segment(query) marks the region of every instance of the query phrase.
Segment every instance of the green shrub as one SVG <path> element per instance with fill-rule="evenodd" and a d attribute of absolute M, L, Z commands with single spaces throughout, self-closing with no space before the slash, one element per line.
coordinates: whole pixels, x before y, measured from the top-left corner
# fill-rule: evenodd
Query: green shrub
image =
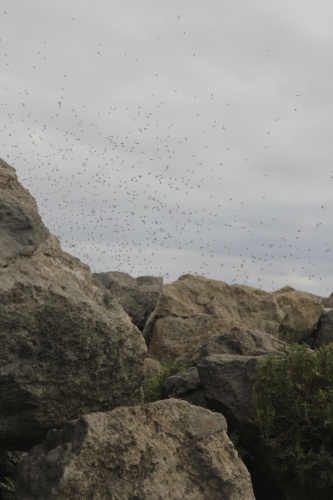
<path fill-rule="evenodd" d="M 260 430 L 262 441 L 271 448 L 281 464 L 282 475 L 287 475 L 295 480 L 304 487 L 311 489 L 317 489 L 333 487 L 333 343 L 327 347 L 312 351 L 304 345 L 291 345 L 283 349 L 282 356 L 271 355 L 265 356 L 260 364 L 258 375 L 254 387 L 254 418 Z"/>
<path fill-rule="evenodd" d="M 16 489 L 14 481 L 10 478 L 8 477 L 4 477 L 4 482 L 0 482 L 0 498 L 3 500 L 15 500 L 15 495 Z"/>
<path fill-rule="evenodd" d="M 171 376 L 182 371 L 186 371 L 186 367 L 180 363 L 174 361 L 172 362 L 164 364 L 161 371 L 156 375 L 147 379 L 145 386 L 145 402 L 151 402 L 159 400 L 164 399 L 165 395 L 163 393 L 163 385 L 166 379 Z"/>

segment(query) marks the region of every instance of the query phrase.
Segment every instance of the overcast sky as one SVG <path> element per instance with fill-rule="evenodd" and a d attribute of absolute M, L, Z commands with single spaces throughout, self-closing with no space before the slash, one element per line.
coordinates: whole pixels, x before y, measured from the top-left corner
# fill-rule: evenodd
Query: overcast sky
<path fill-rule="evenodd" d="M 333 2 L 329 0 L 284 0 L 277 2 L 262 0 L 125 0 L 119 1 L 101 0 L 1 0 L 0 71 L 1 92 L 0 103 L 1 157 L 16 168 L 20 182 L 35 196 L 45 225 L 60 239 L 63 249 L 90 265 L 92 271 L 123 271 L 135 276 L 146 275 L 163 276 L 166 283 L 186 273 L 201 274 L 214 279 L 254 286 L 269 291 L 287 285 L 327 297 L 333 290 L 333 202 L 333 29 Z"/>

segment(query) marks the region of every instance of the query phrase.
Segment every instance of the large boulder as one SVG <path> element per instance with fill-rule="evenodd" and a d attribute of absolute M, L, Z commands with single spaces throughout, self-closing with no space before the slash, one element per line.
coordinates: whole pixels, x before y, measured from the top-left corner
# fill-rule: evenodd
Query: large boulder
<path fill-rule="evenodd" d="M 33 254 L 38 245 L 46 241 L 50 236 L 49 230 L 45 227 L 38 213 L 36 202 L 26 189 L 23 188 L 18 182 L 14 168 L 10 166 L 0 159 L 0 268 L 5 267 L 11 260 L 21 256 L 28 256 Z"/>
<path fill-rule="evenodd" d="M 324 347 L 333 342 L 333 309 L 329 309 L 327 308 L 322 315 L 319 322 L 318 327 L 315 333 L 314 338 L 314 348 Z"/>
<path fill-rule="evenodd" d="M 149 316 L 155 308 L 158 298 L 162 291 L 163 285 L 163 277 L 141 276 L 135 279 L 126 273 L 113 271 L 93 274 L 106 288 L 110 290 L 113 295 L 118 298 L 124 309 L 131 318 L 132 322 L 142 331 Z"/>
<path fill-rule="evenodd" d="M 204 388 L 201 382 L 197 367 L 191 367 L 185 371 L 181 371 L 176 374 L 169 377 L 164 381 L 162 388 L 162 393 L 163 397 L 175 398 L 184 400 L 194 405 L 204 407 L 202 408 L 207 408 L 207 404 L 206 402 Z"/>
<path fill-rule="evenodd" d="M 15 450 L 27 449 L 43 439 L 50 428 L 55 428 L 88 412 L 107 410 L 123 405 L 141 403 L 142 393 L 143 369 L 146 347 L 142 336 L 116 299 L 96 280 L 92 278 L 89 268 L 77 259 L 62 251 L 58 240 L 44 226 L 38 214 L 35 199 L 18 183 L 14 168 L 0 161 L 0 333 L 1 345 L 0 368 L 0 442 L 3 448 Z"/>
<path fill-rule="evenodd" d="M 172 360 L 194 348 L 205 339 L 223 332 L 235 326 L 258 330 L 272 335 L 277 339 L 287 342 L 298 342 L 308 339 L 314 331 L 322 313 L 323 309 L 320 299 L 308 293 L 297 291 L 289 286 L 275 292 L 267 292 L 243 285 L 232 285 L 219 281 L 208 279 L 201 276 L 184 275 L 175 282 L 164 286 L 163 291 L 159 298 L 155 309 L 149 318 L 143 331 L 148 347 L 148 353 L 160 360 Z"/>
<path fill-rule="evenodd" d="M 27 455 L 27 452 L 6 451 L 0 448 L 0 482 L 6 482 L 5 478 L 10 478 L 15 484 L 17 481 L 18 465 L 21 460 Z M 0 494 L 0 498 L 6 498 Z"/>
<path fill-rule="evenodd" d="M 177 364 L 189 367 L 186 371 L 182 371 L 166 379 L 163 386 L 163 394 L 168 397 L 180 398 L 196 405 L 207 407 L 206 390 L 198 372 L 197 366 L 207 358 L 212 355 L 226 354 L 238 356 L 260 356 L 276 352 L 280 348 L 286 345 L 284 342 L 278 340 L 272 336 L 263 332 L 255 331 L 242 327 L 234 327 L 225 332 L 211 337 L 203 341 L 194 349 L 177 358 L 176 360 Z"/>
<path fill-rule="evenodd" d="M 253 386 L 259 367 L 260 356 L 241 356 L 226 354 L 219 355 L 215 354 L 204 359 L 197 367 L 199 375 L 200 381 L 204 389 L 204 393 L 208 408 L 222 413 L 226 418 L 231 430 L 251 427 L 251 399 L 253 391 Z"/>
<path fill-rule="evenodd" d="M 267 333 L 236 326 L 224 332 L 206 339 L 200 343 L 192 350 L 177 358 L 177 362 L 186 366 L 195 366 L 205 358 L 213 354 L 227 354 L 253 356 L 258 356 L 268 354 L 276 351 L 287 344 Z"/>
<path fill-rule="evenodd" d="M 325 308 L 329 308 L 327 309 L 333 308 L 333 293 L 331 293 L 329 297 L 325 298 L 321 298 L 322 303 L 324 307 Z"/>
<path fill-rule="evenodd" d="M 183 499 L 200 500 L 223 498 L 230 500 L 249 500 L 254 499 L 250 475 L 234 448 L 226 433 L 227 426 L 223 416 L 178 400 L 171 399 L 147 405 L 115 409 L 109 412 L 89 414 L 68 425 L 62 430 L 50 431 L 45 441 L 32 449 L 26 458 L 20 463 L 17 496 L 17 500 L 58 500 L 94 498 L 98 499 L 147 500 Z"/>

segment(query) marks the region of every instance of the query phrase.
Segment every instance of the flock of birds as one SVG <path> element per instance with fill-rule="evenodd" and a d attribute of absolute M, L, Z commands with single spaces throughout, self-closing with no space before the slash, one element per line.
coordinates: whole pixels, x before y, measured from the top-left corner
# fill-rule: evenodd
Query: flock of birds
<path fill-rule="evenodd" d="M 321 279 L 311 254 L 315 250 L 310 232 L 293 224 L 293 217 L 279 205 L 272 212 L 269 203 L 269 187 L 276 174 L 268 169 L 255 170 L 256 158 L 237 149 L 229 128 L 233 111 L 229 98 L 224 99 L 223 106 L 214 89 L 185 93 L 182 88 L 164 88 L 155 72 L 156 86 L 126 100 L 126 89 L 117 103 L 112 96 L 102 107 L 74 90 L 80 84 L 75 75 L 75 66 L 71 69 L 59 67 L 61 75 L 51 89 L 46 86 L 48 66 L 48 41 L 43 39 L 34 47 L 25 81 L 21 81 L 23 62 L 18 63 L 11 53 L 9 42 L 3 32 L 0 42 L 0 59 L 2 79 L 2 101 L 0 105 L 0 128 L 3 159 L 15 167 L 20 181 L 36 198 L 41 216 L 49 229 L 59 237 L 63 248 L 91 266 L 93 272 L 122 271 L 134 275 L 162 275 L 167 283 L 186 273 L 201 274 L 214 279 L 272 289 L 288 284 L 300 288 L 304 288 Z M 123 65 L 126 69 L 140 62 L 135 53 L 123 52 Z M 100 58 L 107 52 L 107 47 L 98 41 L 91 57 Z M 180 36 L 187 36 L 180 13 L 174 18 Z M 265 158 L 269 157 L 269 129 L 260 149 L 268 149 Z M 176 111 L 182 100 L 186 101 L 186 117 Z M 329 258 L 330 244 L 325 241 L 320 252 Z M 315 227 L 322 226 L 319 207 Z M 189 50 L 188 58 L 196 58 L 196 52 Z M 11 13 L 2 13 L 2 19 L 6 22 Z M 281 119 L 275 115 L 270 122 L 277 124 Z M 97 94 L 101 83 L 97 77 L 95 81 Z M 70 17 L 70 22 L 76 23 L 76 17 Z M 295 93 L 295 103 L 300 99 Z"/>

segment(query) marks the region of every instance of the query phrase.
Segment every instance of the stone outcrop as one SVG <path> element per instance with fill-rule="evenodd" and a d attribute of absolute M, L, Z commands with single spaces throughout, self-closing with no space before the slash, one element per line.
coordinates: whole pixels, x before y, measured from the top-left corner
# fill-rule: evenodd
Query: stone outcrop
<path fill-rule="evenodd" d="M 66 422 L 89 412 L 107 410 L 122 405 L 140 403 L 142 396 L 143 367 L 146 349 L 142 336 L 116 299 L 96 280 L 92 278 L 89 268 L 77 259 L 62 251 L 58 240 L 44 226 L 38 214 L 35 201 L 28 192 L 19 184 L 13 168 L 1 161 L 0 168 L 0 332 L 1 340 L 0 373 L 0 441 L 3 448 L 15 450 L 26 449 L 41 441 L 49 429 L 59 427 Z"/>
<path fill-rule="evenodd" d="M 315 333 L 314 340 L 314 347 L 317 348 L 326 346 L 333 342 L 333 309 L 326 309 L 322 315 L 319 322 L 318 327 Z"/>
<path fill-rule="evenodd" d="M 50 236 L 49 230 L 45 227 L 38 213 L 36 202 L 30 195 L 28 191 L 18 184 L 15 170 L 10 166 L 0 159 L 0 268 L 5 267 L 11 260 L 21 256 L 28 256 L 33 254 L 38 245 L 46 241 Z"/>
<path fill-rule="evenodd" d="M 3 482 L 5 477 L 12 479 L 16 485 L 17 480 L 18 465 L 23 458 L 27 455 L 27 452 L 6 451 L 0 448 L 0 481 Z M 0 492 L 0 498 L 5 498 L 2 496 Z"/>
<path fill-rule="evenodd" d="M 329 297 L 321 298 L 322 303 L 324 307 L 329 309 L 333 308 L 333 292 Z"/>
<path fill-rule="evenodd" d="M 214 498 L 224 498 L 230 500 L 250 500 L 254 498 L 249 474 L 234 448 L 226 433 L 226 423 L 223 416 L 181 401 L 171 399 L 147 405 L 121 408 L 108 412 L 87 415 L 57 431 L 50 431 L 46 439 L 41 445 L 34 447 L 20 465 L 17 500 L 61 500 L 90 498 L 132 500 L 185 500 L 210 500 Z"/>
<path fill-rule="evenodd" d="M 271 335 L 258 331 L 243 327 L 234 327 L 222 333 L 211 337 L 202 342 L 194 349 L 177 358 L 177 362 L 189 366 L 195 366 L 205 358 L 213 354 L 230 354 L 237 355 L 258 356 L 271 353 L 286 345 L 286 343 L 279 340 Z"/>
<path fill-rule="evenodd" d="M 164 397 L 178 398 L 187 401 L 192 404 L 206 408 L 207 408 L 207 403 L 205 397 L 205 393 L 204 388 L 201 382 L 197 367 L 192 367 L 184 371 L 182 371 L 166 379 L 163 385 L 162 390 Z"/>
<path fill-rule="evenodd" d="M 131 318 L 132 322 L 142 331 L 150 314 L 155 308 L 158 298 L 162 291 L 163 285 L 163 277 L 141 276 L 137 278 L 133 278 L 129 274 L 121 272 L 105 272 L 103 273 L 96 273 L 92 275 L 99 280 L 120 302 L 127 313 Z"/>
<path fill-rule="evenodd" d="M 194 349 L 176 359 L 176 362 L 181 366 L 189 366 L 190 368 L 167 378 L 163 386 L 163 392 L 166 397 L 180 398 L 196 405 L 207 407 L 206 391 L 203 380 L 201 380 L 197 367 L 201 363 L 207 358 L 212 355 L 228 354 L 238 356 L 260 356 L 276 352 L 280 348 L 286 345 L 284 342 L 278 340 L 272 336 L 263 332 L 255 331 L 242 327 L 234 327 L 229 330 L 221 334 L 209 338 L 201 343 Z"/>
<path fill-rule="evenodd" d="M 148 347 L 148 352 L 158 360 L 172 360 L 193 349 L 205 339 L 223 332 L 235 326 L 258 330 L 273 335 L 276 339 L 288 342 L 296 342 L 308 339 L 314 331 L 324 308 L 319 299 L 310 294 L 287 287 L 272 293 L 246 286 L 238 285 L 229 285 L 223 282 L 209 279 L 200 276 L 184 275 L 172 284 L 165 285 L 159 298 L 155 309 L 149 318 L 143 331 Z"/>
<path fill-rule="evenodd" d="M 144 372 L 145 378 L 147 378 L 148 379 L 157 375 L 161 372 L 163 368 L 162 364 L 153 358 L 147 356 L 144 363 Z"/>
<path fill-rule="evenodd" d="M 161 278 L 147 277 L 133 278 L 125 273 L 114 272 L 91 275 L 88 266 L 61 250 L 59 242 L 43 224 L 33 198 L 18 182 L 14 169 L 0 159 L 0 482 L 6 474 L 16 479 L 17 464 L 23 457 L 18 482 L 17 499 L 81 499 L 85 498 L 138 499 L 201 499 L 220 498 L 249 500 L 254 498 L 249 475 L 226 434 L 227 426 L 247 455 L 242 456 L 250 471 L 257 498 L 298 500 L 309 497 L 296 484 L 279 480 L 279 466 L 270 450 L 265 449 L 251 417 L 251 392 L 261 357 L 275 352 L 288 342 L 306 342 L 315 348 L 325 346 L 333 341 L 332 295 L 326 299 L 285 287 L 272 293 L 241 285 L 232 285 L 187 274 L 164 288 Z M 162 392 L 166 400 L 140 406 L 144 392 L 161 397 L 160 386 L 156 392 L 151 379 L 168 372 L 163 362 L 172 360 L 188 368 L 165 380 Z M 332 490 L 320 493 L 320 499 L 332 498 Z M 21 452 L 42 441 L 28 453 Z"/>
<path fill-rule="evenodd" d="M 259 361 L 260 357 L 254 356 L 239 356 L 226 354 L 222 355 L 215 354 L 205 358 L 198 366 L 199 377 L 204 390 L 205 397 L 208 408 L 220 412 L 227 418 L 228 424 L 232 430 L 237 429 L 249 423 L 251 419 L 251 397 L 253 389 L 253 385 L 259 365 Z"/>
<path fill-rule="evenodd" d="M 165 397 L 179 398 L 193 404 L 219 412 L 225 416 L 232 431 L 251 425 L 251 397 L 255 378 L 259 364 L 260 356 L 252 356 L 225 354 L 212 354 L 205 358 L 196 366 L 167 378 L 164 383 L 163 390 Z"/>

